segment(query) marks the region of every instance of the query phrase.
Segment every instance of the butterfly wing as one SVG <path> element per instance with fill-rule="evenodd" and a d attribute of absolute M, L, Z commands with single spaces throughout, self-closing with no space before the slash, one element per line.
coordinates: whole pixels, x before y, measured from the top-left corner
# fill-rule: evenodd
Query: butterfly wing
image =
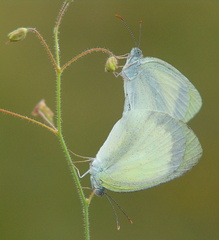
<path fill-rule="evenodd" d="M 159 112 L 140 110 L 127 111 L 123 116 L 114 126 L 107 139 L 97 154 L 94 164 L 97 160 L 99 170 L 96 176 L 101 183 L 103 187 L 116 192 L 126 192 L 142 190 L 159 184 L 180 176 L 184 173 L 192 168 L 198 161 L 202 154 L 201 146 L 197 138 L 192 131 L 186 124 L 173 118 L 167 114 Z"/>
<path fill-rule="evenodd" d="M 135 62 L 131 63 L 127 59 L 127 64 L 125 65 L 121 74 L 123 76 L 124 80 L 125 101 L 124 112 L 134 109 L 146 109 L 154 111 L 159 111 L 167 113 L 177 119 L 187 122 L 200 110 L 202 103 L 201 97 L 199 93 L 189 80 L 175 68 L 169 64 L 157 58 L 145 57 L 147 58 L 142 58 Z"/>

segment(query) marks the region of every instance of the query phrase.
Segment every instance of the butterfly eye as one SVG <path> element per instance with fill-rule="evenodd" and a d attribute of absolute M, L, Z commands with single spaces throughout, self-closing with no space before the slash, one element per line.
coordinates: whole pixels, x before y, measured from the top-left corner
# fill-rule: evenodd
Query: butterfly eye
<path fill-rule="evenodd" d="M 135 55 L 136 57 L 140 57 L 142 55 L 142 51 L 138 48 L 136 48 L 135 51 Z"/>

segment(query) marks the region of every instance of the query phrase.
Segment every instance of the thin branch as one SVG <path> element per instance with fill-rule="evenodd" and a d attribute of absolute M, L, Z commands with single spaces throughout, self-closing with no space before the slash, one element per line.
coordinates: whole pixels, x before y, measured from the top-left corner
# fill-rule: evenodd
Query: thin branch
<path fill-rule="evenodd" d="M 114 56 L 114 54 L 108 50 L 104 48 L 94 48 L 87 50 L 78 55 L 65 64 L 61 69 L 62 72 L 64 70 L 74 62 L 78 60 L 80 58 L 84 56 L 93 52 L 103 52 L 109 54 L 110 56 Z"/>
<path fill-rule="evenodd" d="M 61 70 L 58 68 L 60 67 L 58 67 L 54 57 L 46 42 L 40 33 L 34 28 L 28 28 L 28 30 L 33 32 L 34 33 L 35 33 L 42 43 L 46 50 L 56 70 L 57 71 Z"/>
<path fill-rule="evenodd" d="M 61 9 L 60 10 L 59 15 L 58 15 L 54 30 L 54 31 L 58 31 L 63 15 L 64 17 L 65 10 L 66 12 L 68 5 L 69 7 L 69 2 L 64 2 L 64 3 Z"/>
<path fill-rule="evenodd" d="M 46 125 L 31 118 L 15 113 L 7 110 L 1 109 L 0 108 L 0 112 L 1 112 L 12 115 L 13 116 L 26 120 L 41 126 L 45 128 L 46 128 L 52 132 L 56 134 L 58 134 L 58 133 L 57 129 L 54 129 Z"/>

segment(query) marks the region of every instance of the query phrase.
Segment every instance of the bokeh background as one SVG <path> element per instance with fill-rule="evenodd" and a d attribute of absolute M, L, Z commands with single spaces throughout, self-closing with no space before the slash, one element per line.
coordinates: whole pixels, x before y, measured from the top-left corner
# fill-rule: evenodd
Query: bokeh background
<path fill-rule="evenodd" d="M 189 78 L 203 96 L 203 106 L 200 112 L 189 124 L 201 141 L 205 153 L 200 162 L 192 171 L 180 178 L 170 182 L 144 191 L 126 194 L 110 193 L 133 220 L 134 224 L 130 225 L 123 215 L 118 211 L 121 227 L 120 231 L 116 230 L 115 218 L 111 207 L 106 198 L 95 197 L 90 208 L 91 232 L 91 239 L 108 239 L 193 240 L 219 240 L 219 204 L 218 179 L 219 159 L 218 155 L 219 137 L 219 0 L 185 1 L 113 0 L 109 1 L 93 0 L 76 0 L 69 8 L 62 22 L 60 40 L 63 63 L 85 50 L 94 47 L 106 47 L 117 55 L 128 53 L 135 44 L 127 30 L 113 14 L 119 14 L 124 17 L 138 39 L 139 20 L 143 21 L 141 48 L 145 56 L 158 57 L 173 65 Z M 61 240 L 84 239 L 81 206 L 74 184 L 62 151 L 55 136 L 45 129 L 4 114 L 0 115 L 0 240 Z M 45 38 L 53 50 L 52 31 L 62 0 L 30 1 L 0 0 L 0 107 L 29 116 L 36 103 L 44 97 L 51 108 L 55 110 L 55 73 L 46 53 L 36 36 L 29 34 L 26 40 L 15 44 L 6 45 L 8 32 L 20 27 L 36 27 Z M 62 93 L 64 134 L 69 148 L 78 154 L 94 157 L 116 121 L 121 117 L 123 106 L 123 82 L 121 78 L 115 78 L 112 73 L 104 73 L 104 66 L 107 56 L 101 53 L 94 53 L 79 60 L 64 72 Z M 88 163 L 78 166 L 83 174 L 88 168 Z M 83 179 L 83 186 L 90 186 L 89 177 Z"/>

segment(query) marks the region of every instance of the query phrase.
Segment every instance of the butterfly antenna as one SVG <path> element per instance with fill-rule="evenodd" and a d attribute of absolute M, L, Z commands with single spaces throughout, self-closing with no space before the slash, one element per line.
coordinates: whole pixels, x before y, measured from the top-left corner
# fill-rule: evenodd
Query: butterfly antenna
<path fill-rule="evenodd" d="M 108 194 L 105 193 L 106 196 L 108 201 L 109 201 L 110 204 L 113 210 L 116 220 L 117 230 L 120 230 L 120 225 L 119 221 L 118 216 L 115 209 L 113 203 L 112 205 L 111 199 Z"/>
<path fill-rule="evenodd" d="M 139 23 L 139 35 L 138 48 L 140 48 L 140 46 L 142 35 L 142 20 L 140 20 Z"/>
<path fill-rule="evenodd" d="M 121 20 L 129 32 L 132 37 L 134 41 L 136 47 L 138 45 L 135 37 L 132 31 L 126 22 L 120 15 L 117 14 L 114 16 Z"/>
<path fill-rule="evenodd" d="M 111 201 L 113 201 L 117 206 L 120 210 L 125 216 L 130 223 L 133 224 L 133 221 L 131 219 L 125 212 L 122 208 L 116 201 L 116 200 L 111 197 L 111 196 L 106 193 L 104 194 L 106 195 L 108 200 L 109 200 L 110 204 L 112 205 Z M 119 226 L 119 230 L 118 227 L 118 217 L 116 214 L 117 222 L 117 228 L 119 231 L 120 228 L 120 224 Z M 114 210 L 114 214 L 115 212 L 115 210 L 113 206 L 112 206 Z"/>

